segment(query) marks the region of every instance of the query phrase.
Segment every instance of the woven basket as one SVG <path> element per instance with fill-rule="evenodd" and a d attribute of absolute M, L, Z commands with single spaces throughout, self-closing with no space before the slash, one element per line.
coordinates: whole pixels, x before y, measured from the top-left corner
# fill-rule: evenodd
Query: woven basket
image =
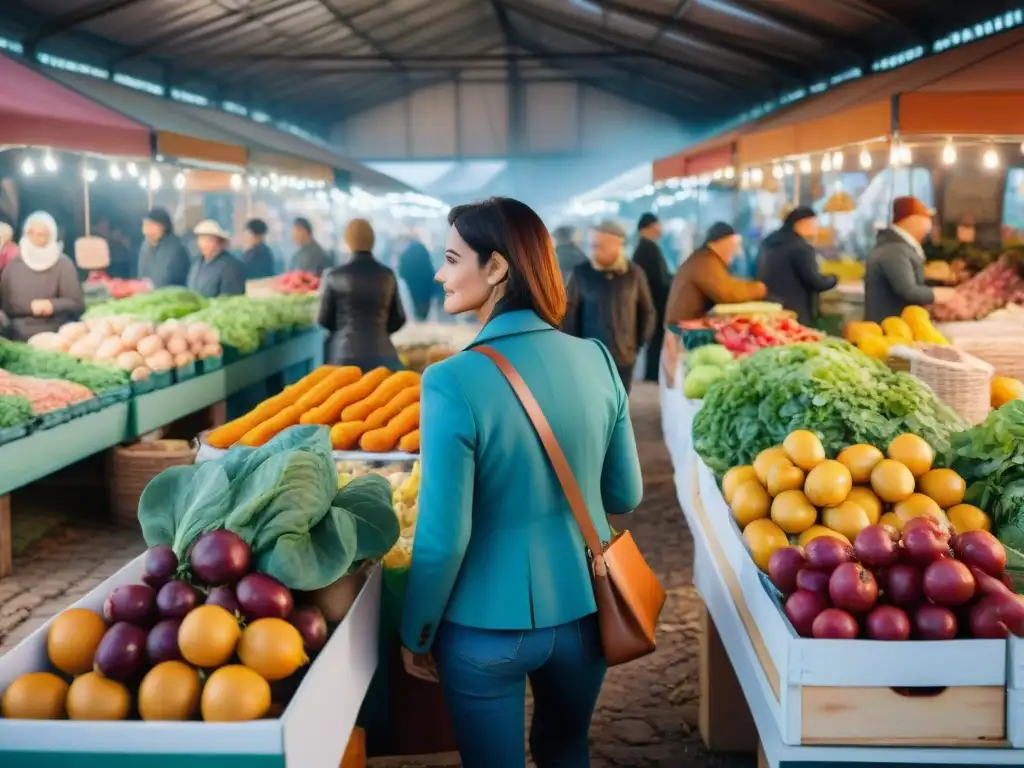
<path fill-rule="evenodd" d="M 1024 378 L 1024 324 L 1008 322 L 994 322 L 981 321 L 973 322 L 952 323 L 939 326 L 939 330 L 948 338 L 953 346 L 962 351 L 991 365 L 996 375 L 1014 378 Z"/>
<path fill-rule="evenodd" d="M 139 499 L 146 486 L 157 474 L 170 467 L 193 464 L 196 451 L 186 440 L 157 440 L 116 447 L 112 452 L 108 467 L 112 510 L 116 521 L 136 523 L 137 519 Z"/>
<path fill-rule="evenodd" d="M 985 420 L 990 410 L 991 386 L 993 366 L 958 349 L 942 345 L 927 344 L 909 352 L 911 373 L 929 385 L 944 403 L 950 406 L 969 424 L 975 425 Z"/>

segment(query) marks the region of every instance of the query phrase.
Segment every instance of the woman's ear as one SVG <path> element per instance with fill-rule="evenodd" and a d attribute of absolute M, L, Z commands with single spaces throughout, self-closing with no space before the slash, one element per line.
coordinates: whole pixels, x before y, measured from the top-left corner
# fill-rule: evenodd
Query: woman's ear
<path fill-rule="evenodd" d="M 495 286 L 501 284 L 508 278 L 509 270 L 508 261 L 503 255 L 496 251 L 493 251 L 486 267 L 488 285 Z"/>

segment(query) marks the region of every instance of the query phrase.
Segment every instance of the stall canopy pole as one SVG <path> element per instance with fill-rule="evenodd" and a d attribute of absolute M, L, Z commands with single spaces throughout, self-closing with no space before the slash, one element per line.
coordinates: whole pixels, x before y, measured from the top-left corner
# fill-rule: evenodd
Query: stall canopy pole
<path fill-rule="evenodd" d="M 83 183 L 84 221 L 84 231 L 86 237 L 90 236 L 91 232 L 90 192 L 88 176 L 88 158 L 83 156 L 80 169 Z"/>
<path fill-rule="evenodd" d="M 151 162 L 147 168 L 146 186 L 147 194 L 147 210 L 152 210 L 153 206 L 153 191 L 152 187 L 153 171 L 154 166 Z"/>

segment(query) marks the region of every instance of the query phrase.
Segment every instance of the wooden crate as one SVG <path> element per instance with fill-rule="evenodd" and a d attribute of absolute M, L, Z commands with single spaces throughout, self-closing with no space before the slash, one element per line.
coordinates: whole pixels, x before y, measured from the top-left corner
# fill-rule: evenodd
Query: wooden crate
<path fill-rule="evenodd" d="M 784 745 L 975 747 L 1007 746 L 1007 642 L 999 640 L 957 640 L 945 642 L 899 642 L 819 640 L 798 637 L 774 597 L 765 589 L 760 571 L 751 560 L 712 473 L 698 461 L 691 476 L 689 513 L 705 532 L 716 567 L 722 574 L 761 668 L 771 708 Z"/>

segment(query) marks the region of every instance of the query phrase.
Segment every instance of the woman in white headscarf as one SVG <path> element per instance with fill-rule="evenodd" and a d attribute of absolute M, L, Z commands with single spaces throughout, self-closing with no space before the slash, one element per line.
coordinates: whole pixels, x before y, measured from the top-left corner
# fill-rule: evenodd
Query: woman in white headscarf
<path fill-rule="evenodd" d="M 78 319 L 84 310 L 84 296 L 75 265 L 63 252 L 63 244 L 59 241 L 56 222 L 49 214 L 40 211 L 30 214 L 24 224 L 19 255 L 6 266 L 0 280 L 0 311 L 9 322 L 8 336 L 23 341 L 40 332 L 55 331 L 64 323 Z"/>

